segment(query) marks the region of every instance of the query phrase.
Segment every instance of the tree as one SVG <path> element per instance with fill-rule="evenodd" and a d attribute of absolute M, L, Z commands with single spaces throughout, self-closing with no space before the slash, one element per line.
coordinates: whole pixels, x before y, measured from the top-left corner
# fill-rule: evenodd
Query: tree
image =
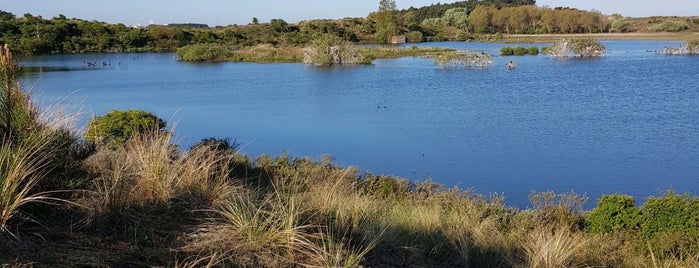
<path fill-rule="evenodd" d="M 121 144 L 137 135 L 157 131 L 163 131 L 167 124 L 162 119 L 148 112 L 137 110 L 124 110 L 126 111 L 113 110 L 103 116 L 93 118 L 88 125 L 85 135 L 86 140 L 100 144 L 104 144 L 112 146 Z"/>
<path fill-rule="evenodd" d="M 396 11 L 397 8 L 396 3 L 394 0 L 380 0 L 379 7 L 379 12 L 386 11 Z"/>
<path fill-rule="evenodd" d="M 453 8 L 448 10 L 447 10 L 441 19 L 445 26 L 451 26 L 455 27 L 459 29 L 466 29 L 468 26 L 468 12 L 466 8 Z"/>
<path fill-rule="evenodd" d="M 259 20 L 255 17 L 253 17 L 252 20 L 252 24 L 257 25 L 259 22 Z"/>
<path fill-rule="evenodd" d="M 491 28 L 491 24 L 494 13 L 498 10 L 492 6 L 488 6 L 478 5 L 469 15 L 469 21 L 472 26 L 476 32 L 483 33 L 489 32 Z"/>
<path fill-rule="evenodd" d="M 395 1 L 391 0 L 381 0 L 380 2 L 378 11 L 370 14 L 369 17 L 371 19 L 375 22 L 376 28 L 376 38 L 378 42 L 383 43 L 389 43 L 391 36 L 397 35 L 399 33 L 399 29 L 396 20 L 396 14 L 397 14 Z"/>

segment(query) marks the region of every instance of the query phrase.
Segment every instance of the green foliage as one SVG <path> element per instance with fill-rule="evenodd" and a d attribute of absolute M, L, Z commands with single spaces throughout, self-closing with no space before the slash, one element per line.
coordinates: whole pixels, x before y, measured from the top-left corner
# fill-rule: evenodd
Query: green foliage
<path fill-rule="evenodd" d="M 610 27 L 612 32 L 623 33 L 631 32 L 635 31 L 632 26 L 630 21 L 626 19 L 620 18 L 613 21 Z"/>
<path fill-rule="evenodd" d="M 406 41 L 409 43 L 419 43 L 423 41 L 423 33 L 419 31 L 412 31 L 405 34 L 406 37 Z"/>
<path fill-rule="evenodd" d="M 539 51 L 538 47 L 534 46 L 527 48 L 519 46 L 517 47 L 502 47 L 500 51 L 501 51 L 501 56 L 513 56 L 532 55 L 538 55 Z"/>
<path fill-rule="evenodd" d="M 500 50 L 501 54 L 499 55 L 504 56 L 510 56 L 514 55 L 514 49 L 511 47 L 502 47 Z"/>
<path fill-rule="evenodd" d="M 150 113 L 139 110 L 124 110 L 126 111 L 113 110 L 103 116 L 96 117 L 91 120 L 85 133 L 85 137 L 88 141 L 95 142 L 99 144 L 116 145 L 121 144 L 137 135 L 157 131 L 162 131 L 166 126 L 165 121 Z"/>
<path fill-rule="evenodd" d="M 181 47 L 176 51 L 177 56 L 180 57 L 181 60 L 191 62 L 199 62 L 204 61 L 211 62 L 222 61 L 229 57 L 232 53 L 230 51 L 225 45 L 213 44 L 194 44 Z"/>
<path fill-rule="evenodd" d="M 661 257 L 671 256 L 677 258 L 681 258 L 685 256 L 696 256 L 699 252 L 697 245 L 699 242 L 699 197 L 693 196 L 689 196 L 688 194 L 678 195 L 670 190 L 665 196 L 657 197 L 651 197 L 646 201 L 642 207 L 642 219 L 640 231 L 640 236 L 646 240 L 651 250 Z"/>
<path fill-rule="evenodd" d="M 651 25 L 649 28 L 650 31 L 659 32 L 677 32 L 685 30 L 689 28 L 687 22 L 678 20 L 666 20 L 668 21 L 663 21 L 662 23 Z"/>
<path fill-rule="evenodd" d="M 409 194 L 408 183 L 407 181 L 398 179 L 393 177 L 385 176 L 376 176 L 370 175 L 365 178 L 363 184 L 364 190 L 368 193 L 380 196 L 385 198 L 389 197 L 394 198 L 404 198 Z"/>
<path fill-rule="evenodd" d="M 533 47 L 530 47 L 527 53 L 527 54 L 532 55 L 538 55 L 539 53 L 539 48 L 535 46 L 531 46 Z"/>
<path fill-rule="evenodd" d="M 586 231 L 593 233 L 614 233 L 623 231 L 634 232 L 638 230 L 641 219 L 640 209 L 635 206 L 634 198 L 629 195 L 603 195 L 598 202 L 597 207 L 590 212 L 586 218 Z"/>
<path fill-rule="evenodd" d="M 699 237 L 699 197 L 691 197 L 687 194 L 682 195 L 678 195 L 670 190 L 665 196 L 657 197 L 650 197 L 644 204 L 642 208 L 644 222 L 641 225 L 641 234 L 646 237 L 651 238 L 661 233 L 670 232 L 681 232 L 686 233 L 695 237 Z"/>

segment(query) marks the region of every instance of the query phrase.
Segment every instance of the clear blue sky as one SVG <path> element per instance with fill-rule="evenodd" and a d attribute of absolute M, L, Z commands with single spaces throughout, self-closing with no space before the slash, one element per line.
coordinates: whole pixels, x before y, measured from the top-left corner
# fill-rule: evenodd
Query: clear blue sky
<path fill-rule="evenodd" d="M 49 18 L 62 14 L 68 17 L 117 23 L 146 25 L 151 20 L 157 24 L 190 22 L 195 23 L 204 23 L 212 25 L 248 24 L 252 17 L 257 17 L 262 23 L 274 18 L 279 18 L 292 22 L 309 19 L 329 18 L 334 19 L 346 17 L 364 17 L 377 9 L 379 0 L 220 0 L 124 0 L 110 1 L 88 0 L 0 0 L 0 10 L 11 12 L 19 16 L 28 13 Z M 605 14 L 619 13 L 625 16 L 639 17 L 659 15 L 699 16 L 699 0 L 537 0 L 537 5 L 550 7 L 565 6 L 588 10 L 593 9 L 598 10 Z M 451 3 L 456 1 L 414 0 L 395 0 L 399 8 L 417 7 L 429 5 L 435 2 Z"/>

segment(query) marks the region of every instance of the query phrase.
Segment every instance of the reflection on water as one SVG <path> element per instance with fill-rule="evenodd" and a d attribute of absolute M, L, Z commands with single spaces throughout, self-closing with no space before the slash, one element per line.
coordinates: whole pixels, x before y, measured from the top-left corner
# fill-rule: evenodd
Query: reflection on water
<path fill-rule="evenodd" d="M 112 62 L 111 68 L 98 68 L 94 71 L 46 72 L 25 76 L 25 83 L 32 87 L 35 99 L 46 102 L 63 97 L 87 114 L 81 123 L 85 124 L 92 112 L 103 114 L 112 109 L 141 109 L 153 112 L 177 127 L 178 138 L 184 147 L 204 137 L 231 137 L 242 143 L 244 152 L 254 156 L 264 153 L 278 154 L 283 150 L 299 156 L 330 154 L 342 165 L 357 165 L 376 174 L 392 174 L 416 180 L 431 177 L 437 182 L 474 188 L 479 192 L 504 192 L 509 205 L 527 206 L 529 190 L 574 191 L 590 195 L 593 204 L 601 194 L 621 192 L 635 195 L 639 201 L 670 188 L 697 193 L 699 186 L 699 88 L 698 57 L 668 57 L 648 52 L 668 46 L 680 46 L 674 42 L 608 41 L 608 55 L 596 60 L 556 60 L 545 56 L 495 57 L 496 64 L 486 71 L 437 68 L 430 59 L 410 58 L 376 61 L 374 65 L 349 68 L 318 68 L 297 64 L 254 64 L 248 63 L 192 64 L 179 62 L 173 54 L 106 54 L 39 57 L 26 59 L 24 66 L 63 66 L 71 70 L 84 69 L 83 62 Z M 460 49 L 481 50 L 497 55 L 503 43 L 431 43 L 417 46 L 449 46 Z M 516 70 L 507 70 L 505 65 L 510 59 L 519 62 Z"/>

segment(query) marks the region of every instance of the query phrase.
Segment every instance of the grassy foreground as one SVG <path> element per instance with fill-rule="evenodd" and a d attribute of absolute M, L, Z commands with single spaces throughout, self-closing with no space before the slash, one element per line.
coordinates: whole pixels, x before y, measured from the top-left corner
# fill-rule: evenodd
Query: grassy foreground
<path fill-rule="evenodd" d="M 699 198 L 670 192 L 665 196 L 648 199 L 642 207 L 636 207 L 631 197 L 616 195 L 602 198 L 593 211 L 582 211 L 582 205 L 588 198 L 575 194 L 531 193 L 532 209 L 518 210 L 505 206 L 501 195 L 480 195 L 471 190 L 447 188 L 430 181 L 412 182 L 400 178 L 359 174 L 356 168 L 333 165 L 331 157 L 309 158 L 260 156 L 254 159 L 236 152 L 236 146 L 224 140 L 212 139 L 185 150 L 173 145 L 171 133 L 158 131 L 141 134 L 115 146 L 99 146 L 87 143 L 73 133 L 64 115 L 37 110 L 16 82 L 10 52 L 3 51 L 2 87 L 0 117 L 2 140 L 0 154 L 0 267 L 73 267 L 77 266 L 164 267 L 695 267 L 699 265 Z"/>

